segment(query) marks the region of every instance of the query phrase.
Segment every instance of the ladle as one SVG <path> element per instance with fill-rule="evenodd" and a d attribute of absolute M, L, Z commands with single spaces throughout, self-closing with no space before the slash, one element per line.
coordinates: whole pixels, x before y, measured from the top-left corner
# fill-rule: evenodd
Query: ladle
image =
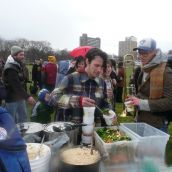
<path fill-rule="evenodd" d="M 40 154 L 43 142 L 44 142 L 45 134 L 44 134 L 42 139 L 41 142 L 40 147 L 39 145 L 38 153 L 35 159 L 36 159 L 36 160 L 40 158 Z"/>

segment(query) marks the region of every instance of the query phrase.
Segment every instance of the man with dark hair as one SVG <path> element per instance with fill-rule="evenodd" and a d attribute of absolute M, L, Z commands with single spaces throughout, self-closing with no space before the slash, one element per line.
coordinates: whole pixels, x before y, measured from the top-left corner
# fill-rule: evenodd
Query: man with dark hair
<path fill-rule="evenodd" d="M 3 76 L 4 83 L 6 87 L 7 92 L 6 101 L 6 107 L 8 111 L 13 117 L 16 123 L 24 122 L 28 121 L 27 111 L 26 107 L 26 103 L 25 100 L 26 100 L 32 105 L 34 105 L 36 103 L 33 97 L 28 94 L 25 89 L 25 77 L 24 72 L 22 67 L 22 63 L 24 59 L 24 50 L 21 48 L 17 46 L 13 46 L 11 49 L 11 54 L 8 58 L 4 67 Z"/>
<path fill-rule="evenodd" d="M 75 72 L 69 75 L 65 76 L 58 88 L 56 88 L 53 92 L 53 96 L 56 101 L 55 102 L 58 107 L 61 108 L 67 109 L 66 115 L 67 119 L 68 120 L 76 122 L 82 122 L 83 113 L 82 108 L 82 107 L 87 106 L 91 107 L 97 105 L 103 108 L 104 107 L 109 107 L 109 104 L 107 102 L 106 86 L 104 81 L 99 76 L 106 65 L 107 58 L 107 54 L 101 50 L 97 48 L 92 48 L 94 49 L 90 49 L 86 55 L 86 60 L 85 58 L 86 63 L 85 72 L 79 73 L 80 72 Z M 100 124 L 101 122 L 100 113 L 99 115 L 98 110 L 95 114 L 95 122 Z"/>
<path fill-rule="evenodd" d="M 164 54 L 160 51 L 162 50 L 156 48 L 156 41 L 151 38 L 147 38 L 140 41 L 138 47 L 132 50 L 137 50 L 141 60 L 142 66 L 141 72 L 138 77 L 137 81 L 138 85 L 138 88 L 137 97 L 132 96 L 126 99 L 130 101 L 132 105 L 136 106 L 138 111 L 137 110 L 136 120 L 139 122 L 145 122 L 153 126 L 166 132 L 167 132 L 168 126 L 168 121 L 167 116 L 169 112 L 172 108 L 172 70 L 167 64 L 166 66 L 168 57 Z"/>

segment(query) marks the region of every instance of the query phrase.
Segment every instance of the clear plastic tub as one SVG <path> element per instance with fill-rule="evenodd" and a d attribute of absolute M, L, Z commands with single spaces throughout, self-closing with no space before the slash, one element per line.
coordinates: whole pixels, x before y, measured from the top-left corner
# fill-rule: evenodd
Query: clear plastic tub
<path fill-rule="evenodd" d="M 164 159 L 166 145 L 168 141 L 170 136 L 166 133 L 156 128 L 145 123 L 121 123 L 121 127 L 125 130 L 126 130 L 139 139 L 139 143 L 137 149 L 137 156 L 140 158 L 146 156 L 156 157 L 157 158 Z"/>
<path fill-rule="evenodd" d="M 100 137 L 97 133 L 96 130 L 104 127 L 96 127 L 94 132 L 95 142 L 95 146 L 100 152 L 103 156 L 103 157 L 107 158 L 107 157 L 111 160 L 110 163 L 113 164 L 119 164 L 133 162 L 135 159 L 135 150 L 137 150 L 138 140 L 135 136 L 126 130 L 120 127 L 119 128 L 120 131 L 125 133 L 125 134 L 131 138 L 131 140 L 130 141 L 126 140 L 122 141 L 118 141 L 111 143 L 105 143 Z M 109 127 L 106 128 L 109 128 L 118 129 L 115 127 L 117 126 L 113 126 Z"/>

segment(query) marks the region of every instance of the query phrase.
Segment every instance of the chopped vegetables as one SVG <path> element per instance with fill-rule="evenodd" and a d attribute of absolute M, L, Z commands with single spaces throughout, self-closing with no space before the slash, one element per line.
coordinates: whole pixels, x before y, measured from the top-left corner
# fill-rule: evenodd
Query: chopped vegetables
<path fill-rule="evenodd" d="M 110 128 L 99 128 L 97 131 L 97 133 L 102 139 L 105 143 L 112 143 L 118 141 L 128 140 L 128 141 L 132 139 L 129 137 L 124 133 L 116 129 Z"/>
<path fill-rule="evenodd" d="M 111 115 L 109 113 L 109 109 L 105 108 L 103 109 L 102 110 L 103 114 L 106 115 Z"/>
<path fill-rule="evenodd" d="M 109 113 L 109 109 L 108 108 L 104 108 L 103 110 L 102 108 L 103 113 L 106 113 L 104 114 Z"/>

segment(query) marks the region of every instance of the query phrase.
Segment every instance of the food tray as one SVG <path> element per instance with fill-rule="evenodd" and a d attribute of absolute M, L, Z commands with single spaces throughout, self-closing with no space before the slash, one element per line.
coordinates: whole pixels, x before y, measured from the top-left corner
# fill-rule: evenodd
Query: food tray
<path fill-rule="evenodd" d="M 138 143 L 138 139 L 132 134 L 120 126 L 119 125 L 119 130 L 125 133 L 125 134 L 131 138 L 131 140 L 129 141 L 126 140 L 122 141 L 118 141 L 111 143 L 105 143 L 97 133 L 97 129 L 101 128 L 105 128 L 103 127 L 95 127 L 94 135 L 95 139 L 95 146 L 100 152 L 103 156 L 103 157 L 107 157 L 110 158 L 110 163 L 114 163 L 112 164 L 119 163 L 127 163 L 135 160 L 135 154 L 137 149 Z M 111 127 L 106 127 L 108 128 L 117 129 L 117 127 L 115 126 L 109 126 Z"/>

